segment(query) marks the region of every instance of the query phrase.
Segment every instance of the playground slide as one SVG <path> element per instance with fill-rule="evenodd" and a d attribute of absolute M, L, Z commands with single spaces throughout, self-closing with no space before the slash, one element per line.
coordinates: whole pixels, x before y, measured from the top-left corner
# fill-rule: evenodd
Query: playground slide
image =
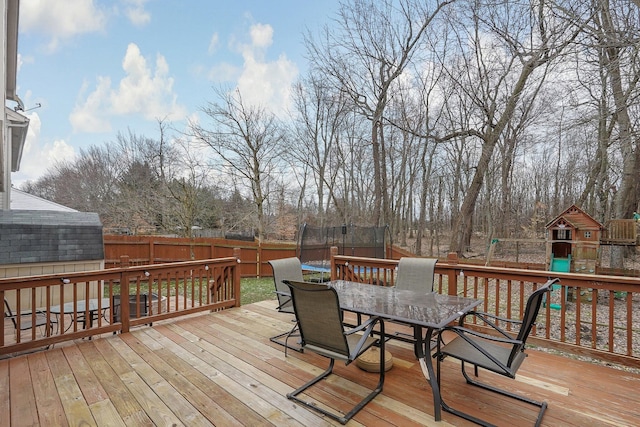
<path fill-rule="evenodd" d="M 549 271 L 560 272 L 570 272 L 571 258 L 571 254 L 566 258 L 555 258 L 552 253 Z M 550 303 L 549 305 L 551 309 L 557 310 L 561 309 L 561 304 L 557 303 Z M 561 288 L 562 287 L 558 284 L 554 284 L 552 288 L 552 292 Z M 546 305 L 546 295 L 545 297 L 545 307 Z"/>
<path fill-rule="evenodd" d="M 570 256 L 566 258 L 556 258 L 552 256 L 549 268 L 549 271 L 562 272 L 570 272 L 571 257 Z"/>

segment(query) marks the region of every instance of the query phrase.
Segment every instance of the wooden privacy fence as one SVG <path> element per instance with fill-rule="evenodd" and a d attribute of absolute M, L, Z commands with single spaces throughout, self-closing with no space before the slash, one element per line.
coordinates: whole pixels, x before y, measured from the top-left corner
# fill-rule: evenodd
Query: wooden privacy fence
<path fill-rule="evenodd" d="M 436 263 L 434 289 L 438 292 L 453 295 L 459 295 L 484 300 L 479 310 L 512 319 L 521 319 L 529 293 L 551 278 L 559 277 L 560 281 L 546 299 L 528 343 L 634 367 L 640 368 L 640 278 L 566 273 L 460 264 L 453 253 L 447 261 Z M 332 255 L 331 264 L 331 278 L 361 282 L 381 286 L 391 286 L 395 285 L 397 261 Z"/>
<path fill-rule="evenodd" d="M 274 242 L 258 244 L 258 242 L 240 241 L 215 238 L 180 238 L 156 236 L 132 236 L 104 235 L 105 268 L 112 268 L 119 267 L 123 256 L 127 256 L 129 265 L 145 265 L 197 260 L 213 259 L 233 256 L 235 248 L 240 250 L 238 258 L 242 261 L 239 267 L 241 277 L 258 277 L 264 275 L 271 276 L 271 269 L 267 264 L 270 260 L 296 256 L 296 243 L 280 243 Z"/>
<path fill-rule="evenodd" d="M 204 311 L 214 311 L 240 306 L 240 288 L 239 259 L 235 256 L 221 258 L 164 264 L 124 267 L 95 271 L 0 279 L 0 294 L 17 315 L 9 320 L 6 309 L 2 315 L 4 333 L 0 335 L 0 355 L 39 348 L 70 340 L 111 332 L 127 332 L 132 327 Z M 37 324 L 41 325 L 19 332 L 24 327 Z"/>
<path fill-rule="evenodd" d="M 182 238 L 144 235 L 136 236 L 104 235 L 105 268 L 119 267 L 123 256 L 127 256 L 129 265 L 143 265 L 196 260 L 211 259 L 232 256 L 233 248 L 239 248 L 241 262 L 240 271 L 241 277 L 270 277 L 272 272 L 268 262 L 275 259 L 297 256 L 297 248 L 295 242 L 266 242 L 231 240 L 218 238 Z M 496 260 L 492 260 L 491 265 L 500 267 L 534 269 L 545 270 L 545 264 L 522 263 Z M 395 246 L 388 246 L 386 250 L 386 258 L 391 259 L 398 259 L 404 256 L 416 256 L 408 250 Z M 462 262 L 485 265 L 485 260 L 465 260 Z"/>

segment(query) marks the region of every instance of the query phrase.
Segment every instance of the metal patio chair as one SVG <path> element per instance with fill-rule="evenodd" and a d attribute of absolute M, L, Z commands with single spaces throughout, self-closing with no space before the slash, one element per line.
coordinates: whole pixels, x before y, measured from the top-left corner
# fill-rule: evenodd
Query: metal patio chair
<path fill-rule="evenodd" d="M 294 311 L 290 295 L 290 290 L 283 280 L 303 281 L 302 267 L 300 260 L 296 257 L 286 258 L 268 261 L 273 271 L 273 276 L 278 303 L 277 310 L 282 313 L 290 314 L 294 314 Z M 297 319 L 291 319 L 294 324 L 291 330 L 277 335 L 270 338 L 272 342 L 285 346 L 285 357 L 289 348 L 298 351 L 302 350 L 300 346 L 287 344 L 290 337 L 298 337 L 297 331 L 298 327 Z"/>
<path fill-rule="evenodd" d="M 24 312 L 14 314 L 6 298 L 5 297 L 4 302 L 5 307 L 4 314 L 5 319 L 9 318 L 12 322 L 17 336 L 23 331 L 47 325 L 47 320 L 46 313 L 42 311 L 22 311 Z M 54 326 L 57 322 L 53 319 L 49 319 L 49 335 L 53 335 Z"/>
<path fill-rule="evenodd" d="M 397 276 L 395 283 L 396 288 L 400 289 L 417 290 L 423 290 L 426 292 L 432 292 L 434 285 L 434 275 L 437 259 L 433 258 L 407 257 L 402 257 L 398 262 Z"/>
<path fill-rule="evenodd" d="M 359 411 L 377 395 L 382 391 L 385 371 L 384 367 L 385 349 L 384 322 L 380 317 L 372 317 L 362 324 L 352 329 L 345 330 L 342 321 L 342 314 L 337 293 L 333 288 L 323 284 L 289 281 L 284 281 L 289 287 L 301 337 L 302 348 L 316 353 L 330 359 L 329 367 L 321 374 L 287 395 L 287 398 L 345 424 Z M 380 346 L 380 364 L 378 385 L 372 391 L 344 415 L 331 412 L 311 402 L 303 400 L 298 396 L 313 385 L 332 374 L 334 365 L 336 359 L 343 360 L 347 366 L 368 349 L 376 344 Z M 375 324 L 379 325 L 378 338 L 373 335 Z"/>
<path fill-rule="evenodd" d="M 437 258 L 406 257 L 402 257 L 398 262 L 397 275 L 394 286 L 398 289 L 419 291 L 424 290 L 425 293 L 433 292 L 434 286 L 434 282 L 435 266 L 437 262 Z M 414 326 L 413 335 L 401 332 L 397 332 L 393 335 L 403 341 L 411 342 L 418 346 L 421 343 L 415 341 L 418 334 L 417 327 Z M 434 347 L 436 342 L 433 342 Z"/>
<path fill-rule="evenodd" d="M 461 360 L 462 366 L 462 373 L 467 383 L 535 406 L 540 408 L 535 425 L 539 427 L 548 403 L 538 401 L 483 383 L 471 378 L 464 368 L 467 363 L 473 365 L 475 377 L 478 377 L 478 367 L 514 379 L 517 371 L 526 357 L 525 348 L 526 341 L 533 327 L 543 300 L 554 284 L 559 279 L 551 279 L 531 294 L 527 301 L 523 317 L 521 321 L 503 318 L 491 314 L 480 312 L 471 312 L 461 319 L 458 326 L 446 327 L 443 331 L 450 331 L 456 334 L 452 340 L 445 344 L 441 333 L 438 340 L 437 349 L 433 357 L 437 359 L 437 381 L 439 386 L 441 381 L 441 362 L 447 357 L 451 357 Z M 473 316 L 492 329 L 495 334 L 486 334 L 464 327 L 464 319 L 469 316 Z M 448 406 L 442 399 L 441 408 L 446 411 L 480 425 L 491 426 L 487 422 L 474 416 Z M 520 326 L 517 334 L 511 333 L 498 325 L 502 323 Z"/>

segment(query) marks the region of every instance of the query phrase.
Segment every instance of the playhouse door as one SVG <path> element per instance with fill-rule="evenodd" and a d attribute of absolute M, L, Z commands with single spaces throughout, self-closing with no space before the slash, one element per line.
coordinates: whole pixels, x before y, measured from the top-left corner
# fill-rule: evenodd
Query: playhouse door
<path fill-rule="evenodd" d="M 571 254 L 571 243 L 565 242 L 554 242 L 552 245 L 552 251 L 554 258 L 568 258 Z"/>

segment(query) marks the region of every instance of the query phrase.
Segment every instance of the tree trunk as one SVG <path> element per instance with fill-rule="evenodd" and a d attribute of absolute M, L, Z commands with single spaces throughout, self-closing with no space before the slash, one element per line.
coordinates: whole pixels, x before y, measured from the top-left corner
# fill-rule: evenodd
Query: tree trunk
<path fill-rule="evenodd" d="M 610 12 L 610 5 L 608 0 L 602 0 L 600 4 L 601 8 L 600 13 L 605 50 L 606 69 L 609 75 L 613 98 L 615 103 L 619 142 L 622 150 L 623 166 L 623 171 L 619 188 L 615 196 L 614 202 L 615 218 L 629 218 L 637 208 L 638 200 L 637 184 L 638 180 L 637 154 L 634 153 L 634 143 L 631 130 L 631 122 L 628 110 L 628 100 L 622 85 L 623 78 L 620 66 L 620 46 L 617 39 L 617 30 L 614 26 Z M 622 268 L 624 252 L 621 248 L 613 246 L 612 251 L 611 268 Z"/>

